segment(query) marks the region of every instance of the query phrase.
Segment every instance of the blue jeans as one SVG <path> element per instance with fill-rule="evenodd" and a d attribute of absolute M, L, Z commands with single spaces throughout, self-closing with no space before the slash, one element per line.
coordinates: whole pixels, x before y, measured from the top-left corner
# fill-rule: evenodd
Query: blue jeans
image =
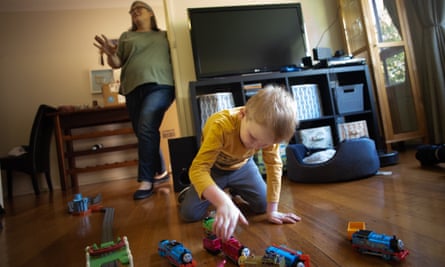
<path fill-rule="evenodd" d="M 163 173 L 166 169 L 162 153 L 160 149 L 160 134 L 159 129 L 164 117 L 165 113 L 172 103 L 175 97 L 175 91 L 173 86 L 161 85 L 153 83 L 148 83 L 137 87 L 126 96 L 126 105 L 132 122 L 132 126 L 138 140 L 138 182 L 146 181 L 153 182 L 156 174 Z"/>
<path fill-rule="evenodd" d="M 241 196 L 246 201 L 249 203 L 249 209 L 255 213 L 265 213 L 267 208 L 266 193 L 266 184 L 257 167 L 252 158 L 250 158 L 244 166 L 237 170 L 233 171 L 224 171 L 213 167 L 211 170 L 211 176 L 220 189 L 224 189 L 229 188 L 233 192 Z M 202 220 L 207 214 L 208 209 L 211 203 L 207 200 L 202 200 L 192 185 L 185 195 L 180 207 L 180 215 L 181 219 L 187 222 L 192 222 Z"/>

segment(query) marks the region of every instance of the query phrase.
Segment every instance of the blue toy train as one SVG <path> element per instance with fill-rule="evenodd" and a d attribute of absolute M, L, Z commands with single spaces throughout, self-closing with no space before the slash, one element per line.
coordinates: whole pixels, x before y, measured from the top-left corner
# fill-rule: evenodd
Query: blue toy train
<path fill-rule="evenodd" d="M 286 267 L 310 267 L 310 259 L 309 255 L 305 254 L 304 254 L 300 251 L 298 251 L 288 248 L 284 246 L 279 246 L 274 245 L 267 247 L 265 251 L 266 254 L 276 254 L 281 256 L 284 257 Z"/>
<path fill-rule="evenodd" d="M 366 230 L 359 230 L 352 234 L 352 246 L 362 253 L 367 254 L 379 256 L 387 260 L 392 260 L 401 261 L 409 254 L 408 250 L 404 249 L 404 244 L 402 240 L 398 239 L 395 235 L 391 236 L 383 234 L 376 233 L 372 231 Z"/>
<path fill-rule="evenodd" d="M 174 240 L 161 240 L 158 245 L 158 251 L 159 255 L 168 259 L 171 264 L 177 267 L 195 267 L 196 263 L 192 256 L 191 251 L 183 246 L 183 244 Z"/>

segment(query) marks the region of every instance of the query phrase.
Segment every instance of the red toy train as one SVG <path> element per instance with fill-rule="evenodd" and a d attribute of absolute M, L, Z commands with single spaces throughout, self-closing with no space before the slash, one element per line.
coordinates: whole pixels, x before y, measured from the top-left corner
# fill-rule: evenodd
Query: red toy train
<path fill-rule="evenodd" d="M 203 247 L 209 252 L 213 254 L 218 254 L 221 252 L 223 252 L 225 256 L 234 262 L 238 264 L 238 260 L 240 256 L 249 256 L 251 251 L 235 238 L 233 236 L 227 240 L 223 241 L 214 234 L 212 230 L 214 219 L 213 217 L 208 217 L 203 220 L 202 224 L 205 232 L 205 236 L 203 239 Z"/>

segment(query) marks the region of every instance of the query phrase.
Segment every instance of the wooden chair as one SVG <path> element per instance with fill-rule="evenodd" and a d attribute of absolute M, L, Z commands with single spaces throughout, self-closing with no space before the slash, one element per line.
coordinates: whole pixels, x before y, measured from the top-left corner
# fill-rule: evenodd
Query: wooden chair
<path fill-rule="evenodd" d="M 0 158 L 0 163 L 1 169 L 6 171 L 8 197 L 12 199 L 13 191 L 13 172 L 16 171 L 25 173 L 31 176 L 32 184 L 36 195 L 40 194 L 38 182 L 38 175 L 44 172 L 49 190 L 53 190 L 50 172 L 50 147 L 52 134 L 54 127 L 53 119 L 47 114 L 56 111 L 56 109 L 47 105 L 42 104 L 39 107 L 34 120 L 28 145 L 23 146 L 26 152 L 19 156 L 9 156 Z"/>

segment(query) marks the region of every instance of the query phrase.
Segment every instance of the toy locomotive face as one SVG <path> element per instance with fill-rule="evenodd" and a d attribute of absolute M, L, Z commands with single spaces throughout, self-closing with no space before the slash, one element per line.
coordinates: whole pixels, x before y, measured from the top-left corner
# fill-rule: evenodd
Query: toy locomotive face
<path fill-rule="evenodd" d="M 250 254 L 250 249 L 246 247 L 244 247 L 241 249 L 240 256 L 249 256 Z"/>
<path fill-rule="evenodd" d="M 404 244 L 402 240 L 398 239 L 397 240 L 397 247 L 398 251 L 400 251 L 404 249 Z M 396 238 L 395 235 L 394 238 Z"/>
<path fill-rule="evenodd" d="M 184 263 L 188 263 L 192 262 L 192 257 L 191 253 L 187 252 L 182 255 L 182 259 Z"/>

